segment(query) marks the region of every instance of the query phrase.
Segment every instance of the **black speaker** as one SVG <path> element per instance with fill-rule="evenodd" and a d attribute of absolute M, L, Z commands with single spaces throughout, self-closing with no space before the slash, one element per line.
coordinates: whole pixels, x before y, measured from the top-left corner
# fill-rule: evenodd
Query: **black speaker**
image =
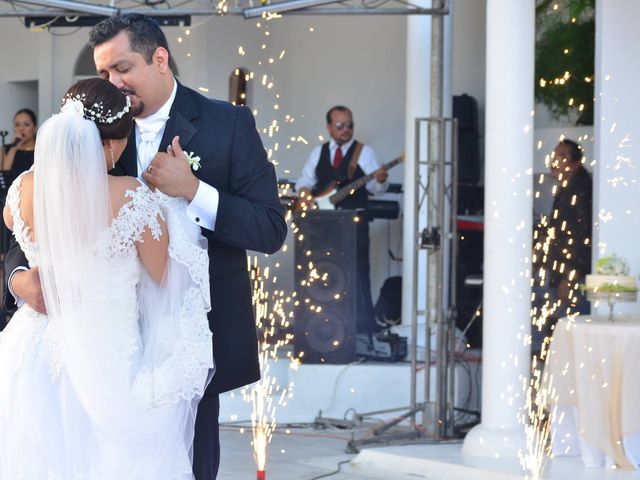
<path fill-rule="evenodd" d="M 483 289 L 482 285 L 483 263 L 483 240 L 484 234 L 483 230 L 459 228 L 458 256 L 456 265 L 457 271 L 457 279 L 456 302 L 458 313 L 456 324 L 457 328 L 466 332 L 467 343 L 473 348 L 482 348 L 482 315 L 476 316 L 476 312 L 481 304 Z"/>
<path fill-rule="evenodd" d="M 295 270 L 294 277 L 297 303 L 294 312 L 294 351 L 303 363 L 326 363 L 341 364 L 353 362 L 356 357 L 356 325 L 358 309 L 358 233 L 365 221 L 359 211 L 347 210 L 324 211 L 312 210 L 303 215 L 298 215 L 295 221 L 297 229 L 295 240 Z"/>
<path fill-rule="evenodd" d="M 458 121 L 458 182 L 464 184 L 477 184 L 480 180 L 482 169 L 480 150 L 480 140 L 478 118 L 478 108 L 476 99 L 466 94 L 453 96 L 453 115 Z"/>

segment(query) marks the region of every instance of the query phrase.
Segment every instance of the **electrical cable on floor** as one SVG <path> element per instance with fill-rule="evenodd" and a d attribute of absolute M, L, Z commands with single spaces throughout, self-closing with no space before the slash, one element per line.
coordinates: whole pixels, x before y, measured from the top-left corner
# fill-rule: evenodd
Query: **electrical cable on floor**
<path fill-rule="evenodd" d="M 345 464 L 350 463 L 351 460 L 346 460 L 339 462 L 336 470 L 332 472 L 318 476 L 314 477 L 309 480 L 317 480 L 323 478 L 329 477 L 338 474 L 341 470 L 341 466 Z"/>

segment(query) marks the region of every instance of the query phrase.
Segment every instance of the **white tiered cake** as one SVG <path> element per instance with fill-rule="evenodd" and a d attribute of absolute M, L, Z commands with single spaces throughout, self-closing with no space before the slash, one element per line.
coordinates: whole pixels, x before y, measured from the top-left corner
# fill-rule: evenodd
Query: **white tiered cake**
<path fill-rule="evenodd" d="M 634 293 L 638 291 L 636 277 L 629 275 L 629 267 L 627 262 L 623 259 L 614 255 L 600 258 L 596 263 L 596 274 L 591 274 L 586 276 L 585 289 L 588 292 L 617 293 Z"/>
<path fill-rule="evenodd" d="M 638 289 L 636 282 L 636 278 L 632 276 L 622 275 L 612 275 L 590 274 L 586 276 L 585 287 L 587 291 L 616 292 L 636 292 Z"/>

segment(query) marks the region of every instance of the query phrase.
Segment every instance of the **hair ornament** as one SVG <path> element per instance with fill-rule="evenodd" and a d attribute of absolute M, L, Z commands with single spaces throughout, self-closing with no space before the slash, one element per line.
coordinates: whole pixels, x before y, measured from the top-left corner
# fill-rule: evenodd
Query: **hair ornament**
<path fill-rule="evenodd" d="M 131 105 L 130 97 L 126 96 L 126 103 L 122 110 L 114 113 L 111 109 L 105 110 L 102 102 L 96 102 L 89 108 L 85 106 L 86 94 L 77 94 L 75 95 L 68 95 L 63 98 L 62 103 L 61 112 L 66 113 L 73 113 L 81 116 L 86 119 L 99 124 L 111 124 L 115 121 L 121 118 L 130 111 Z"/>

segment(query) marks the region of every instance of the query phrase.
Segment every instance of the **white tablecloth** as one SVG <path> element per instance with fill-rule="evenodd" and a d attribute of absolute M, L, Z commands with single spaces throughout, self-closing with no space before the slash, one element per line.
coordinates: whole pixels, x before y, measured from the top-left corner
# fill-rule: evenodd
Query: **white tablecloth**
<path fill-rule="evenodd" d="M 575 320 L 561 319 L 556 326 L 545 370 L 548 383 L 557 395 L 551 402 L 550 408 L 555 408 L 554 423 L 552 430 L 554 455 L 581 455 L 586 465 L 594 467 L 605 465 L 606 459 L 624 469 L 634 469 L 640 464 L 640 317 L 622 317 L 618 322 L 609 322 L 606 317 L 582 316 Z"/>

